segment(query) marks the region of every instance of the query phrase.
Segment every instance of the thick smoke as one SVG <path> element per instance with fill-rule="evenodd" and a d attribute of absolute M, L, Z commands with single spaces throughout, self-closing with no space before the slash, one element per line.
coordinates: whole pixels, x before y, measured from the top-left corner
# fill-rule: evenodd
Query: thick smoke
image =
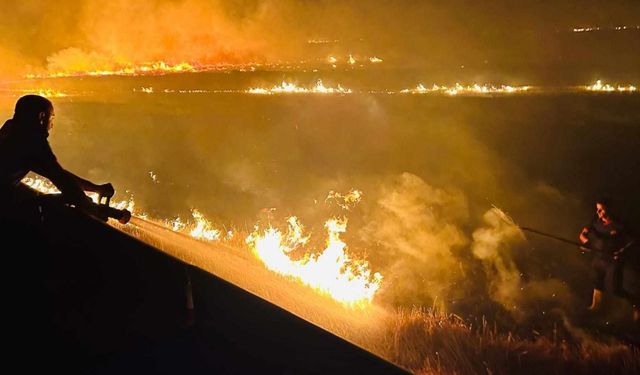
<path fill-rule="evenodd" d="M 483 215 L 484 226 L 477 229 L 472 233 L 473 241 L 471 248 L 473 255 L 481 261 L 488 281 L 487 290 L 491 298 L 500 304 L 517 319 L 521 320 L 539 312 L 540 304 L 556 301 L 564 306 L 573 303 L 573 297 L 567 285 L 558 279 L 538 279 L 538 275 L 530 279 L 523 278 L 523 274 L 514 260 L 513 252 L 523 249 L 525 241 L 524 233 L 498 208 L 492 208 Z"/>
<path fill-rule="evenodd" d="M 188 62 L 193 64 L 242 63 L 264 63 L 324 59 L 330 54 L 345 57 L 352 53 L 362 57 L 380 54 L 389 66 L 418 68 L 447 80 L 504 78 L 516 82 L 559 77 L 563 75 L 538 72 L 532 75 L 529 68 L 495 74 L 500 68 L 531 65 L 581 67 L 580 79 L 589 79 L 600 70 L 617 64 L 618 69 L 610 69 L 612 78 L 637 76 L 636 70 L 640 58 L 637 49 L 628 48 L 638 33 L 577 38 L 570 31 L 575 27 L 594 25 L 604 26 L 637 24 L 640 7 L 636 2 L 607 3 L 605 7 L 599 2 L 569 1 L 555 4 L 496 2 L 489 6 L 458 0 L 446 2 L 382 1 L 347 1 L 246 0 L 241 2 L 192 0 L 160 0 L 126 1 L 69 0 L 54 2 L 39 0 L 9 0 L 0 5 L 4 16 L 0 31 L 0 51 L 6 51 L 17 59 L 3 59 L 0 66 L 3 76 L 16 78 L 16 74 L 107 69 L 128 64 L 162 61 L 171 63 Z M 307 43 L 313 40 L 330 41 L 326 44 Z"/>
<path fill-rule="evenodd" d="M 517 260 L 531 260 L 515 253 L 525 251 L 531 246 L 518 226 L 498 208 L 493 207 L 476 217 L 465 194 L 454 188 L 439 188 L 432 186 L 416 175 L 404 173 L 387 179 L 381 183 L 374 202 L 365 209 L 364 226 L 359 232 L 360 238 L 373 250 L 371 258 L 385 276 L 384 300 L 390 304 L 402 305 L 439 303 L 443 306 L 456 310 L 456 304 L 472 301 L 476 304 L 487 298 L 498 304 L 516 320 L 521 321 L 542 313 L 560 313 L 576 301 L 568 285 L 561 280 L 542 275 L 533 267 L 522 267 Z M 542 255 L 533 253 L 528 256 L 538 257 Z"/>
<path fill-rule="evenodd" d="M 405 173 L 383 184 L 377 202 L 365 219 L 368 224 L 361 230 L 361 236 L 366 242 L 380 246 L 379 258 L 388 263 L 385 269 L 391 289 L 387 291 L 392 295 L 392 299 L 401 303 L 438 298 L 448 300 L 454 297 L 457 283 L 463 276 L 459 262 L 454 255 L 455 251 L 469 241 L 459 226 L 468 219 L 468 210 L 466 198 L 461 192 L 434 188 L 415 175 L 409 173 Z"/>
<path fill-rule="evenodd" d="M 338 84 L 350 79 L 357 87 L 403 88 L 421 81 L 459 80 L 471 77 L 492 78 L 481 69 L 505 72 L 525 85 L 532 76 L 549 74 L 564 77 L 563 63 L 584 76 L 575 82 L 590 83 L 593 70 L 638 78 L 638 49 L 628 48 L 624 38 L 638 34 L 572 35 L 572 26 L 636 24 L 639 4 L 627 2 L 599 7 L 597 2 L 569 1 L 562 4 L 471 4 L 467 1 L 433 2 L 395 1 L 200 1 L 192 0 L 100 1 L 22 1 L 3 2 L 0 6 L 7 16 L 0 25 L 0 77 L 14 77 L 30 72 L 107 69 L 120 64 L 160 61 L 207 64 L 294 61 L 349 54 L 378 55 L 384 59 L 379 70 L 300 72 L 262 72 L 233 74 L 48 81 L 73 88 L 82 87 L 96 95 L 56 100 L 57 125 L 50 140 L 63 165 L 84 176 L 131 190 L 142 207 L 163 218 L 197 207 L 210 216 L 252 227 L 256 213 L 275 207 L 284 215 L 299 214 L 307 226 L 321 226 L 330 208 L 316 214 L 329 191 L 363 190 L 363 204 L 349 213 L 349 234 L 354 232 L 370 255 L 372 268 L 385 274 L 383 297 L 396 305 L 425 304 L 437 299 L 450 306 L 485 296 L 520 318 L 556 301 L 571 302 L 568 285 L 559 280 L 572 277 L 575 284 L 585 285 L 585 265 L 576 250 L 538 238 L 527 238 L 488 207 L 502 206 L 525 224 L 572 239 L 592 213 L 584 208 L 584 198 L 603 182 L 623 190 L 631 207 L 638 207 L 637 129 L 632 126 L 640 117 L 634 97 L 624 96 L 619 107 L 585 96 L 575 97 L 454 98 L 360 94 L 325 97 L 252 97 L 248 95 L 163 95 L 161 86 L 173 84 L 181 88 L 241 86 L 254 79 L 270 84 L 297 74 L 304 83 L 332 74 Z M 156 85 L 157 95 L 131 94 L 142 85 Z M 7 118 L 11 116 L 14 97 L 0 103 Z M 609 150 L 615 150 L 615 161 L 602 156 Z M 312 39 L 331 41 L 324 44 L 306 43 Z"/>
<path fill-rule="evenodd" d="M 510 252 L 513 245 L 525 238 L 519 229 L 511 223 L 506 221 L 497 208 L 493 208 L 485 213 L 483 217 L 486 226 L 475 230 L 472 235 L 473 239 L 472 250 L 474 256 L 482 261 L 489 283 L 489 293 L 491 298 L 499 302 L 509 310 L 516 310 L 521 292 L 520 272 L 511 257 Z"/>

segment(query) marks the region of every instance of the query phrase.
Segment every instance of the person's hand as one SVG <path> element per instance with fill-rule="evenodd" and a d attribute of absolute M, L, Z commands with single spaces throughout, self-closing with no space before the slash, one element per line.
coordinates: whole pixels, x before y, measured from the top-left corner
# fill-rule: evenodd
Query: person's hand
<path fill-rule="evenodd" d="M 115 191 L 112 184 L 110 183 L 105 183 L 107 184 L 98 185 L 98 189 L 97 193 L 102 197 L 106 197 L 110 198 L 114 196 Z"/>
<path fill-rule="evenodd" d="M 621 258 L 624 252 L 624 248 L 623 248 L 619 250 L 618 250 L 613 253 L 613 259 L 617 261 L 618 260 Z"/>
<path fill-rule="evenodd" d="M 589 242 L 588 236 L 589 230 L 587 227 L 584 227 L 580 233 L 579 238 L 581 243 L 586 244 Z M 581 247 L 582 250 L 587 250 L 583 247 Z"/>

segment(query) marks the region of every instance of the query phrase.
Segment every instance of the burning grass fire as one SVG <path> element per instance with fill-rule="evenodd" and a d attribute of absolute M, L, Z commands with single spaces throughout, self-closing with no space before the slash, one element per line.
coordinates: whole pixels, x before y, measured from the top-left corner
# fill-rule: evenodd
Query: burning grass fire
<path fill-rule="evenodd" d="M 349 305 L 362 306 L 371 301 L 382 283 L 382 276 L 378 273 L 372 274 L 366 261 L 355 261 L 350 258 L 347 249 L 347 245 L 340 238 L 340 234 L 346 232 L 347 224 L 347 218 L 329 220 L 324 224 L 328 232 L 327 247 L 318 255 L 306 253 L 300 260 L 292 260 L 290 254 L 307 243 L 310 238 L 303 235 L 303 227 L 296 217 L 291 217 L 287 220 L 288 228 L 285 233 L 270 226 L 262 231 L 257 226 L 253 233 L 247 237 L 246 241 L 250 246 L 256 256 L 264 262 L 267 268 L 282 275 L 294 277 L 303 283 L 339 301 Z"/>
<path fill-rule="evenodd" d="M 70 96 L 70 94 L 65 92 L 49 88 L 37 88 L 35 89 L 27 89 L 9 90 L 5 89 L 0 91 L 1 92 L 5 92 L 11 95 L 26 95 L 30 94 L 42 96 L 48 98 L 61 98 Z"/>
<path fill-rule="evenodd" d="M 637 87 L 632 85 L 623 85 L 613 86 L 609 84 L 601 82 L 603 80 L 597 80 L 594 84 L 583 87 L 588 91 L 597 92 L 603 92 L 608 93 L 612 92 L 627 93 L 632 93 L 637 91 Z"/>
<path fill-rule="evenodd" d="M 245 92 L 252 94 L 260 94 L 264 95 L 279 94 L 306 94 L 310 93 L 319 94 L 349 94 L 353 92 L 349 89 L 346 89 L 339 85 L 336 87 L 326 87 L 321 80 L 317 80 L 315 86 L 308 88 L 300 87 L 293 83 L 284 81 L 278 86 L 274 86 L 271 88 L 266 88 L 258 87 L 249 89 Z"/>
<path fill-rule="evenodd" d="M 215 68 L 211 66 L 195 66 L 185 62 L 177 63 L 173 64 L 162 61 L 139 64 L 124 64 L 120 66 L 105 67 L 104 69 L 90 70 L 85 70 L 81 68 L 74 70 L 52 72 L 41 74 L 28 74 L 24 77 L 30 79 L 41 78 L 58 78 L 69 77 L 92 76 L 125 76 L 148 75 L 158 75 L 174 73 L 197 72 L 211 70 Z"/>
<path fill-rule="evenodd" d="M 581 227 L 590 223 L 594 213 L 590 198 L 604 191 L 619 208 L 621 225 L 635 238 L 640 217 L 637 151 L 640 94 L 637 7 L 633 2 L 533 2 L 515 7 L 498 0 L 488 8 L 469 1 L 273 1 L 171 0 L 50 2 L 23 0 L 10 7 L 0 40 L 0 106 L 14 125 L 23 121 L 15 107 L 17 98 L 28 93 L 52 98 L 57 118 L 49 142 L 61 162 L 89 177 L 112 182 L 119 189 L 109 205 L 129 210 L 134 217 L 125 224 L 92 213 L 114 227 L 107 231 L 124 239 L 121 230 L 178 261 L 176 288 L 183 296 L 185 275 L 195 267 L 419 374 L 598 373 L 640 374 L 640 308 L 608 284 L 599 295 L 589 275 L 596 257 L 578 240 Z M 620 288 L 640 299 L 640 249 L 635 246 L 606 271 L 624 269 Z M 60 194 L 48 180 L 29 174 L 22 183 L 46 194 Z M 96 233 L 66 225 L 69 235 L 87 238 L 87 248 L 105 226 L 88 218 Z M 64 323 L 90 323 L 74 305 L 73 316 L 54 316 Z M 195 302 L 225 302 L 201 292 L 192 276 Z M 52 114 L 43 107 L 29 116 L 36 127 Z M 124 253 L 132 249 L 106 242 L 99 245 Z M 0 142 L 13 132 L 11 124 L 0 133 Z M 497 205 L 518 220 L 506 221 Z M 588 309 L 602 295 L 601 310 Z M 63 290 L 57 279 L 45 288 Z M 45 220 L 37 229 L 57 229 Z M 550 235 L 535 238 L 533 227 Z M 165 297 L 155 283 L 149 289 Z"/>
<path fill-rule="evenodd" d="M 330 65 L 337 67 L 338 59 L 332 55 L 326 59 L 320 58 L 312 60 L 286 61 L 281 61 L 268 63 L 256 61 L 241 63 L 219 63 L 215 64 L 194 62 L 171 62 L 161 61 L 137 63 L 130 62 L 117 64 L 111 63 L 106 63 L 96 68 L 85 64 L 79 61 L 77 67 L 71 67 L 65 70 L 51 70 L 39 73 L 29 73 L 23 76 L 27 79 L 37 79 L 83 77 L 135 76 L 158 76 L 170 74 L 195 73 L 221 71 L 255 71 L 259 69 L 272 70 L 293 70 L 316 69 L 328 61 Z M 376 56 L 373 56 L 359 60 L 350 54 L 344 60 L 345 66 L 354 67 L 357 63 L 364 62 L 371 64 L 380 64 L 384 60 Z M 365 64 L 358 64 L 359 67 L 365 67 Z"/>
<path fill-rule="evenodd" d="M 347 244 L 339 237 L 347 230 L 347 218 L 334 218 L 326 221 L 327 237 L 326 246 L 322 251 L 315 253 L 306 248 L 310 237 L 304 235 L 304 228 L 297 218 L 292 216 L 287 219 L 288 228 L 284 232 L 271 226 L 261 230 L 257 224 L 254 231 L 246 237 L 245 241 L 254 255 L 270 270 L 284 276 L 290 277 L 348 306 L 362 308 L 370 304 L 381 285 L 383 278 L 380 273 L 372 273 L 367 261 L 353 259 L 349 254 Z M 205 241 L 231 240 L 234 236 L 233 231 L 227 231 L 224 238 L 221 230 L 214 228 L 213 224 L 198 209 L 191 209 L 193 221 L 184 221 L 179 217 L 173 220 L 151 220 L 160 224 L 173 231 L 187 234 L 192 238 Z M 326 199 L 335 201 L 343 209 L 349 209 L 361 199 L 362 192 L 354 190 L 344 195 L 332 191 Z M 47 180 L 33 174 L 25 178 L 22 182 L 34 189 L 46 194 L 58 194 L 59 190 Z M 127 209 L 139 218 L 146 219 L 147 215 L 135 210 L 134 199 L 114 202 L 113 206 L 119 209 Z M 306 252 L 298 259 L 291 258 L 302 250 Z M 98 204 L 98 196 L 90 195 L 94 202 Z"/>
<path fill-rule="evenodd" d="M 472 95 L 495 94 L 503 94 L 524 93 L 528 92 L 531 88 L 530 86 L 516 86 L 502 85 L 498 87 L 490 85 L 484 85 L 476 84 L 464 86 L 458 83 L 453 86 L 443 86 L 435 84 L 429 88 L 420 83 L 414 89 L 404 89 L 400 91 L 401 93 L 420 94 L 444 94 L 453 96 L 458 95 Z"/>

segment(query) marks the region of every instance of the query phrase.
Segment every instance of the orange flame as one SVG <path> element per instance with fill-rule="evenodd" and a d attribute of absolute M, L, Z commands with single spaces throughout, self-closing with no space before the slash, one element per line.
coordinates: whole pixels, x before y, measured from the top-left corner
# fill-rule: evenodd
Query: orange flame
<path fill-rule="evenodd" d="M 147 75 L 160 75 L 172 73 L 179 73 L 205 71 L 213 68 L 209 66 L 196 67 L 186 62 L 173 64 L 161 61 L 147 63 L 137 64 L 127 64 L 108 69 L 85 71 L 65 71 L 51 72 L 43 74 L 28 74 L 24 77 L 29 79 L 38 78 L 57 78 L 83 76 L 124 76 Z"/>
<path fill-rule="evenodd" d="M 303 236 L 303 227 L 296 217 L 289 217 L 288 222 L 288 229 L 285 234 L 270 226 L 261 233 L 258 227 L 246 239 L 255 255 L 263 262 L 267 268 L 277 273 L 294 278 L 324 294 L 328 295 L 340 302 L 352 306 L 364 306 L 371 302 L 381 284 L 383 276 L 378 273 L 371 274 L 366 261 L 354 261 L 349 256 L 346 243 L 340 239 L 340 234 L 346 231 L 347 219 L 330 219 L 324 224 L 328 231 L 328 238 L 326 248 L 319 254 L 307 254 L 300 260 L 293 260 L 288 256 L 293 250 L 305 245 L 310 237 Z"/>
<path fill-rule="evenodd" d="M 588 91 L 599 92 L 633 92 L 638 91 L 636 87 L 632 85 L 622 86 L 624 85 L 619 85 L 615 87 L 605 83 L 604 85 L 601 80 L 597 80 L 593 85 L 585 86 Z"/>
<path fill-rule="evenodd" d="M 212 241 L 220 239 L 220 230 L 214 229 L 210 221 L 205 218 L 203 214 L 196 209 L 192 209 L 192 215 L 196 222 L 195 228 L 192 229 L 190 233 L 191 236 L 197 239 L 202 239 Z"/>
<path fill-rule="evenodd" d="M 310 88 L 299 87 L 294 83 L 283 81 L 280 86 L 274 86 L 271 88 L 264 88 L 258 87 L 249 89 L 245 92 L 252 94 L 260 94 L 264 95 L 279 94 L 305 94 L 309 93 L 328 94 L 348 94 L 352 93 L 352 90 L 343 88 L 340 84 L 336 87 L 328 87 L 323 84 L 322 80 L 317 80 L 316 85 Z"/>
<path fill-rule="evenodd" d="M 466 95 L 499 94 L 504 94 L 521 93 L 529 91 L 531 87 L 529 86 L 516 86 L 502 85 L 498 87 L 490 85 L 484 85 L 476 84 L 464 86 L 458 83 L 451 87 L 445 86 L 440 86 L 435 84 L 430 88 L 425 87 L 421 82 L 413 89 L 404 89 L 399 92 L 404 93 L 418 94 L 439 93 L 453 96 L 461 94 Z"/>

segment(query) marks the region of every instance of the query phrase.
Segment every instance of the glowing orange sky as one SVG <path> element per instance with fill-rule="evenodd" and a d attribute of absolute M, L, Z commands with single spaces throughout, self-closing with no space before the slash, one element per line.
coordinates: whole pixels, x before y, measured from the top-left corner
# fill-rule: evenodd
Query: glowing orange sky
<path fill-rule="evenodd" d="M 639 36 L 637 29 L 603 40 L 588 41 L 577 51 L 568 51 L 566 47 L 576 45 L 573 40 L 562 41 L 562 35 L 575 27 L 594 26 L 636 25 L 640 23 L 640 2 L 563 1 L 561 5 L 502 1 L 485 4 L 454 0 L 446 3 L 431 1 L 372 1 L 246 0 L 242 1 L 166 0 L 129 1 L 66 0 L 54 2 L 39 0 L 9 0 L 0 5 L 4 17 L 0 30 L 0 74 L 4 76 L 47 71 L 78 71 L 110 69 L 123 64 L 163 61 L 170 63 L 185 62 L 203 64 L 293 61 L 326 56 L 331 53 L 340 54 L 355 53 L 382 56 L 387 64 L 437 66 L 469 64 L 495 64 L 503 70 L 514 64 L 581 60 L 586 58 L 607 59 L 630 65 L 640 62 L 640 53 L 628 47 L 628 42 Z M 328 45 L 307 43 L 315 38 L 337 41 Z"/>

